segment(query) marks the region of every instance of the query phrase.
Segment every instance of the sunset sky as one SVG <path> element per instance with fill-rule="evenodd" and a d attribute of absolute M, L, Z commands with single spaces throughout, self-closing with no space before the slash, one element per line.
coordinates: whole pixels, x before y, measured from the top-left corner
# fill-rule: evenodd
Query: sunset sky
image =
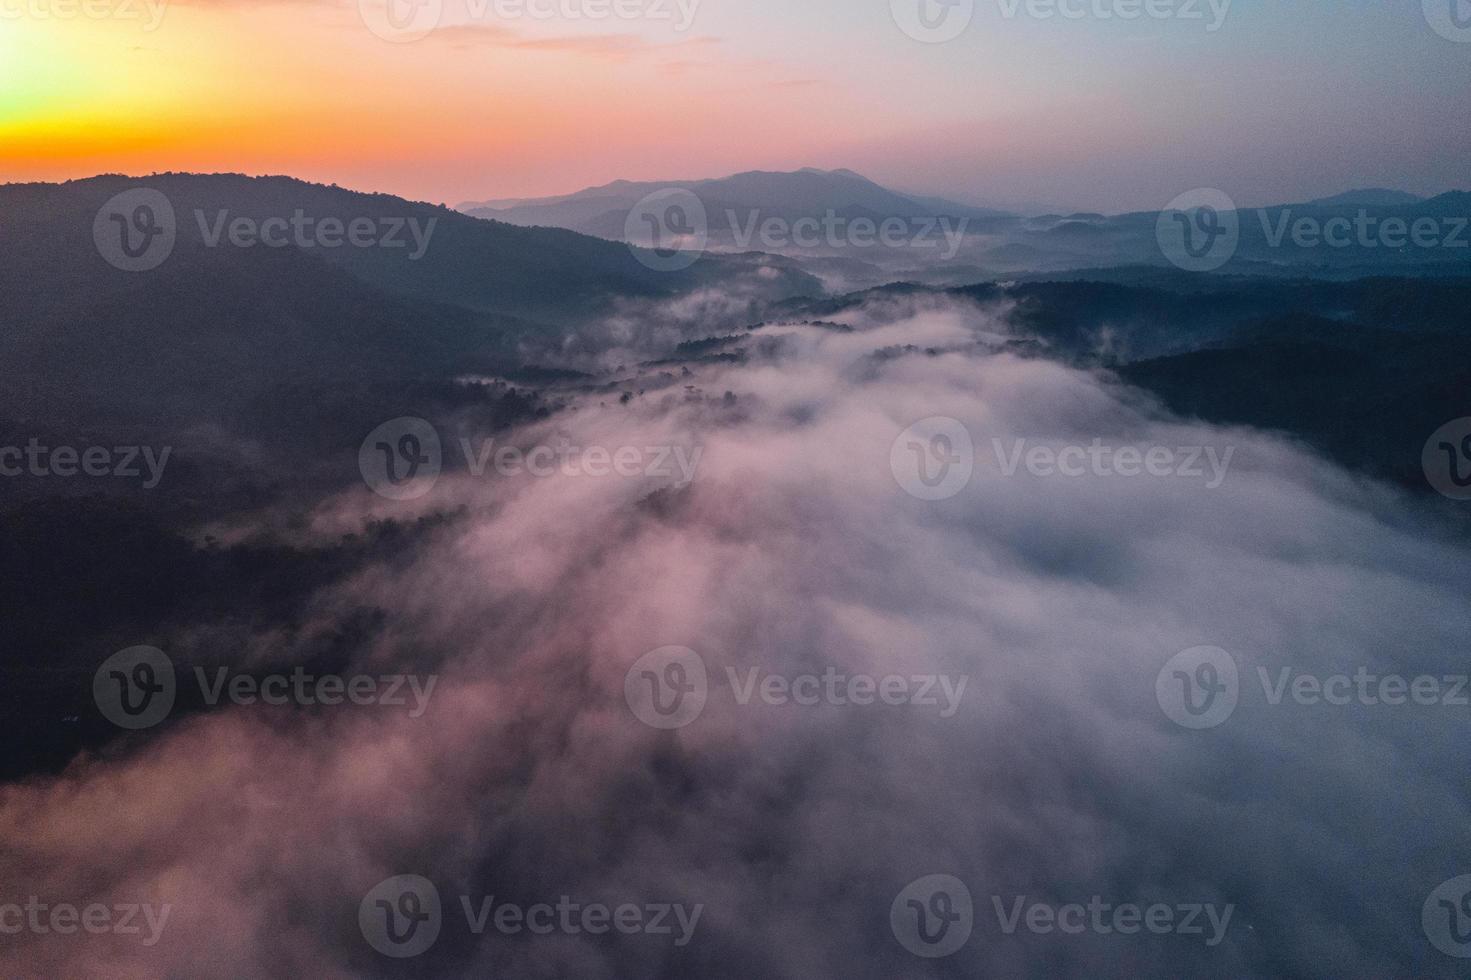
<path fill-rule="evenodd" d="M 687 30 L 674 0 L 666 18 L 504 17 L 475 0 L 447 0 L 437 29 L 418 41 L 391 44 L 370 31 L 357 4 L 320 0 L 192 0 L 163 7 L 155 30 L 145 0 L 88 0 L 111 17 L 77 15 L 60 0 L 0 0 L 0 180 L 57 180 L 111 172 L 174 170 L 279 173 L 439 202 L 563 193 L 611 180 L 708 177 L 746 169 L 851 168 L 892 186 L 1008 206 L 1037 201 L 1106 210 L 1158 209 L 1160 188 L 1222 186 L 1242 204 L 1271 203 L 1382 183 L 1428 194 L 1464 185 L 1471 140 L 1471 43 L 1454 43 L 1432 30 L 1417 0 L 1285 4 L 1236 0 L 1215 32 L 1209 5 L 1200 0 L 1204 20 L 1006 17 L 1000 0 L 978 0 L 973 20 L 957 39 L 924 44 L 900 31 L 887 0 L 696 0 Z"/>

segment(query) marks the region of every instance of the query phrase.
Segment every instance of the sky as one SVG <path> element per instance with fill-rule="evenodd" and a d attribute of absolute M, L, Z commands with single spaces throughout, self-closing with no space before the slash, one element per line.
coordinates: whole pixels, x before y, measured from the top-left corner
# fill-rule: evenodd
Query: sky
<path fill-rule="evenodd" d="M 47 180 L 171 170 L 278 173 L 453 205 L 467 200 L 559 194 L 617 179 L 704 178 L 752 169 L 851 168 L 890 186 L 1002 207 L 1035 204 L 1109 211 L 1155 210 L 1191 187 L 1221 187 L 1243 206 L 1302 200 L 1356 187 L 1389 186 L 1426 194 L 1465 187 L 1471 147 L 1471 30 L 1435 22 L 1438 1 L 1149 0 L 1158 16 L 1112 17 L 1141 0 L 947 0 L 782 0 L 424 0 L 400 8 L 408 34 L 391 31 L 380 0 L 0 0 L 0 180 Z M 940 21 L 946 39 L 912 37 L 920 2 Z"/>

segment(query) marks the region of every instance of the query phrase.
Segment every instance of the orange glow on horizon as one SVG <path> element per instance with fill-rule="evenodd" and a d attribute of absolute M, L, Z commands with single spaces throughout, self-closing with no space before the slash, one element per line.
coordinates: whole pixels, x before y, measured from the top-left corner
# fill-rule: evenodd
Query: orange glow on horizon
<path fill-rule="evenodd" d="M 0 181 L 74 179 L 105 172 L 208 171 L 282 174 L 453 203 L 463 199 L 565 192 L 618 177 L 674 176 L 657 154 L 670 145 L 711 160 L 752 158 L 781 144 L 811 142 L 815 129 L 807 115 L 821 88 L 770 81 L 771 65 L 720 64 L 719 43 L 707 38 L 683 38 L 661 45 L 639 43 L 632 35 L 522 40 L 498 28 L 465 40 L 456 32 L 405 45 L 387 44 L 363 28 L 353 5 L 168 6 L 156 31 L 118 20 L 0 21 Z"/>

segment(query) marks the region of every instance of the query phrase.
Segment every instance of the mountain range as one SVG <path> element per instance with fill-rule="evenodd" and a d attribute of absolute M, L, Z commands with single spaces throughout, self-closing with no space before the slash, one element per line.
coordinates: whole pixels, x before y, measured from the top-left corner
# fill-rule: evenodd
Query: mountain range
<path fill-rule="evenodd" d="M 686 270 L 655 271 L 630 246 L 563 229 L 528 228 L 396 198 L 274 177 L 166 174 L 137 179 L 107 176 L 62 184 L 0 185 L 0 234 L 10 256 L 0 268 L 0 359 L 8 368 L 0 408 L 14 434 L 92 427 L 97 432 L 147 431 L 152 439 L 194 440 L 190 457 L 258 476 L 270 467 L 235 459 L 239 439 L 272 447 L 286 470 L 347 444 L 387 416 L 470 410 L 510 417 L 543 409 L 510 388 L 466 389 L 457 377 L 527 378 L 526 367 L 582 341 L 585 330 L 634 329 L 653 322 L 662 303 L 684 311 L 654 325 L 677 343 L 691 322 L 727 332 L 771 315 L 829 319 L 872 293 L 828 289 L 820 279 L 879 277 L 884 291 L 929 290 L 1009 307 L 1014 326 L 1059 354 L 1115 366 L 1181 408 L 1308 433 L 1347 453 L 1354 436 L 1334 419 L 1358 418 L 1367 431 L 1384 422 L 1331 408 L 1374 377 L 1398 392 L 1417 371 L 1438 394 L 1387 413 L 1401 432 L 1423 425 L 1453 397 L 1471 328 L 1471 278 L 1465 258 L 1446 251 L 1427 279 L 1423 258 L 1367 249 L 1338 266 L 1297 261 L 1289 249 L 1263 258 L 1254 216 L 1243 215 L 1240 254 L 1217 275 L 1186 274 L 1161 261 L 1154 240 L 1155 214 L 991 218 L 1033 237 L 1005 244 L 1022 270 L 1000 275 L 960 262 L 939 269 L 940 286 L 856 259 L 772 256 L 756 253 L 706 255 Z M 418 262 L 398 249 L 343 247 L 224 247 L 210 232 L 240 218 L 260 220 L 298 212 L 341 221 L 411 219 L 434 229 Z M 178 239 L 166 263 L 142 275 L 109 266 L 93 241 L 94 218 L 114 194 L 142 185 L 165 194 L 177 215 Z M 850 173 L 806 172 L 796 184 L 760 176 L 726 180 L 724 189 L 785 186 L 787 207 L 813 202 L 803 187 L 849 188 L 851 195 L 821 199 L 869 209 L 895 203 L 889 193 Z M 1471 212 L 1471 196 L 1460 192 L 1391 206 L 1352 202 L 1386 198 L 1372 193 L 1282 209 L 1323 219 L 1365 208 L 1412 217 Z M 1272 416 L 1232 415 L 1269 404 L 1244 393 L 1252 364 L 1273 365 L 1279 384 L 1319 400 Z M 1414 479 L 1409 460 L 1344 458 L 1397 479 Z M 1365 256 L 1378 279 L 1353 276 Z M 308 426 L 298 408 L 305 400 L 317 406 Z M 935 203 L 904 197 L 905 208 Z"/>
<path fill-rule="evenodd" d="M 16 242 L 44 275 L 42 259 L 59 249 L 71 253 L 80 272 L 90 276 L 109 272 L 96 254 L 91 235 L 95 214 L 115 193 L 142 186 L 162 193 L 172 204 L 178 223 L 178 251 L 218 250 L 221 225 L 243 219 L 259 224 L 300 211 L 317 224 L 331 218 L 344 223 L 366 218 L 383 227 L 411 222 L 432 230 L 422 256 L 413 256 L 410 249 L 338 246 L 295 249 L 376 287 L 406 297 L 456 304 L 470 310 L 552 322 L 599 314 L 620 297 L 648 299 L 675 296 L 714 282 L 749 276 L 752 282 L 774 282 L 768 263 L 718 256 L 692 269 L 659 272 L 627 246 L 555 228 L 526 228 L 503 222 L 478 220 L 442 206 L 306 182 L 288 177 L 169 173 L 137 178 L 109 175 L 58 184 L 0 184 L 0 221 L 6 224 L 7 240 Z M 775 277 L 777 288 L 801 289 L 815 286 L 794 273 L 792 282 Z"/>
<path fill-rule="evenodd" d="M 157 174 L 141 178 L 106 176 L 66 183 L 0 185 L 0 234 L 8 258 L 0 267 L 0 354 L 7 380 L 0 388 L 0 441 L 75 437 L 78 429 L 112 445 L 145 441 L 179 448 L 178 480 L 196 473 L 200 502 L 253 493 L 277 480 L 299 482 L 320 468 L 330 476 L 342 468 L 316 464 L 389 417 L 467 411 L 505 419 L 537 409 L 511 388 L 464 388 L 453 380 L 463 373 L 509 378 L 533 356 L 527 350 L 549 351 L 628 304 L 655 304 L 722 285 L 758 300 L 823 293 L 820 284 L 788 263 L 763 257 L 711 256 L 686 271 L 655 272 L 628 246 L 557 229 L 530 229 L 469 217 L 442 207 L 278 177 Z M 164 195 L 173 212 L 177 238 L 165 260 L 148 271 L 125 271 L 107 262 L 93 237 L 99 214 L 115 195 L 142 187 Z M 428 241 L 417 261 L 413 249 L 300 244 L 236 246 L 230 238 L 234 224 L 289 219 L 298 213 L 317 223 L 365 221 L 377 229 L 415 220 Z"/>
<path fill-rule="evenodd" d="M 473 216 L 498 220 L 518 225 L 563 227 L 604 238 L 623 239 L 626 215 L 644 198 L 656 192 L 675 189 L 692 191 L 705 205 L 714 233 L 722 224 L 717 217 L 733 211 L 741 221 L 752 212 L 790 220 L 833 213 L 843 218 L 918 218 L 940 216 L 978 220 L 1011 217 L 1007 212 L 962 204 L 940 198 L 905 194 L 884 187 L 852 171 L 806 168 L 792 172 L 752 171 L 715 179 L 672 181 L 619 181 L 557 197 L 481 201 L 461 204 L 457 209 Z"/>
<path fill-rule="evenodd" d="M 1158 237 L 1161 211 L 1108 215 L 1090 212 L 1021 215 L 891 190 L 852 171 L 807 169 L 791 172 L 749 172 L 716 179 L 672 181 L 619 181 L 557 197 L 490 200 L 459 205 L 463 213 L 520 226 L 561 228 L 622 242 L 630 215 L 648 195 L 671 190 L 690 191 L 701 201 L 707 216 L 708 248 L 717 255 L 759 250 L 786 257 L 837 293 L 868 288 L 901 279 L 949 287 L 985 279 L 1133 266 L 1169 266 Z M 1471 265 L 1471 248 L 1457 246 L 1454 222 L 1471 214 L 1471 194 L 1452 192 L 1429 198 L 1389 188 L 1363 188 L 1313 200 L 1237 211 L 1239 237 L 1221 271 L 1258 276 L 1306 275 L 1345 278 L 1389 274 L 1464 274 Z M 844 221 L 902 219 L 917 237 L 891 245 L 849 237 L 803 244 L 789 234 L 774 241 L 751 233 L 770 218 L 790 228 L 796 221 L 831 216 Z M 1356 236 L 1342 244 L 1299 240 L 1293 232 L 1301 221 L 1318 230 L 1362 215 L 1377 222 L 1396 217 L 1410 224 L 1429 217 L 1441 232 L 1434 246 L 1395 246 L 1393 237 L 1364 244 Z M 943 242 L 940 227 L 955 233 Z"/>

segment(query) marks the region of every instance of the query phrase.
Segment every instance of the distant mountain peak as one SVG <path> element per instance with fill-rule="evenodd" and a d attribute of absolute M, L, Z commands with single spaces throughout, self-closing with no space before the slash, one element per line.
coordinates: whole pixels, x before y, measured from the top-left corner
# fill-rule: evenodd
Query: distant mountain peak
<path fill-rule="evenodd" d="M 984 220 L 1011 215 L 992 209 L 891 189 L 847 168 L 827 170 L 812 166 L 790 171 L 749 170 L 717 178 L 671 181 L 618 181 L 563 196 L 532 199 L 513 199 L 462 204 L 459 209 L 476 217 L 491 218 L 523 226 L 560 227 L 607 239 L 622 239 L 630 212 L 652 193 L 676 188 L 694 193 L 716 217 L 728 212 L 797 219 L 830 213 L 901 218 L 935 216 Z"/>
<path fill-rule="evenodd" d="M 694 183 L 714 184 L 746 178 L 760 178 L 781 180 L 800 176 L 828 178 L 840 178 L 848 180 L 858 180 L 867 183 L 874 183 L 867 178 L 849 169 L 830 170 L 813 167 L 804 167 L 794 171 L 768 170 L 748 170 L 722 177 L 708 179 Z"/>
<path fill-rule="evenodd" d="M 1346 206 L 1376 207 L 1409 205 L 1419 203 L 1426 199 L 1421 196 L 1398 190 L 1383 188 L 1361 188 L 1347 191 L 1341 194 L 1309 201 L 1308 205 L 1321 207 Z"/>
<path fill-rule="evenodd" d="M 842 168 L 828 170 L 820 168 L 810 167 L 803 167 L 797 173 L 810 174 L 824 176 L 834 176 L 867 181 L 870 179 L 850 169 Z"/>

